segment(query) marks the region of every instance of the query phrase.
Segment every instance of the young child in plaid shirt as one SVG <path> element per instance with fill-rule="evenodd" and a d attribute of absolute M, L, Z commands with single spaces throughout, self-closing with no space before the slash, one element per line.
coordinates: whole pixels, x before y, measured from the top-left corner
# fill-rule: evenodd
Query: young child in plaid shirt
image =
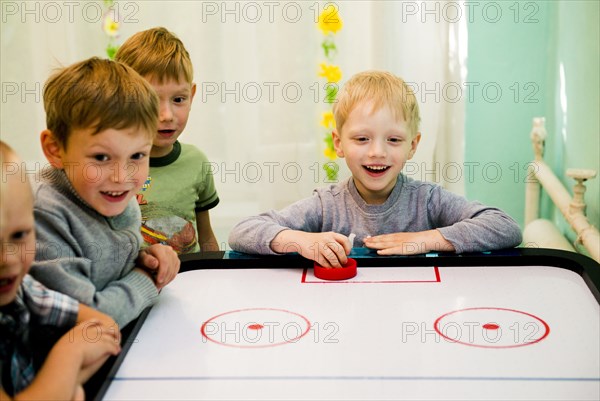
<path fill-rule="evenodd" d="M 110 355 L 118 355 L 120 336 L 117 325 L 111 318 L 86 306 L 63 294 L 49 290 L 27 274 L 35 253 L 35 241 L 32 193 L 20 162 L 16 155 L 4 142 L 0 141 L 0 160 L 2 175 L 0 183 L 0 377 L 0 400 L 14 399 L 84 399 L 82 384 L 98 370 Z M 62 334 L 46 356 L 40 343 L 55 333 Z"/>

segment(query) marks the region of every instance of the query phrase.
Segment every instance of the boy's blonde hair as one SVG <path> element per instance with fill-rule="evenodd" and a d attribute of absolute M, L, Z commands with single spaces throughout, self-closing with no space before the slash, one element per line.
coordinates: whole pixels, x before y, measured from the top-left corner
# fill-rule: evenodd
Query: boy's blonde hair
<path fill-rule="evenodd" d="M 337 130 L 340 134 L 343 126 L 350 113 L 356 105 L 364 101 L 373 101 L 373 113 L 383 107 L 389 107 L 398 121 L 404 119 L 407 123 L 410 135 L 414 137 L 418 131 L 420 120 L 419 108 L 414 93 L 404 80 L 390 73 L 382 71 L 366 71 L 354 75 L 340 90 L 337 101 L 334 105 L 333 110 Z"/>
<path fill-rule="evenodd" d="M 95 128 L 95 134 L 107 129 L 122 129 L 134 127 L 144 128 L 153 138 L 157 130 L 158 118 L 158 97 L 152 86 L 131 68 L 111 60 L 93 57 L 60 70 L 50 77 L 45 85 L 43 95 L 47 127 L 61 146 L 66 149 L 69 136 L 73 129 Z"/>
<path fill-rule="evenodd" d="M 158 27 L 136 33 L 121 45 L 115 56 L 115 60 L 128 65 L 144 77 L 157 80 L 161 84 L 168 78 L 178 82 L 182 76 L 189 85 L 193 82 L 193 68 L 189 54 L 182 42 L 178 37 L 163 27 Z"/>

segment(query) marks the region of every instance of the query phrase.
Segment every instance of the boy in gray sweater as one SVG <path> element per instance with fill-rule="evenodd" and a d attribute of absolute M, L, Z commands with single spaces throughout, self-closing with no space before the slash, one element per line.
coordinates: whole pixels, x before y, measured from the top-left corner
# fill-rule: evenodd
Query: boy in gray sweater
<path fill-rule="evenodd" d="M 138 317 L 142 310 L 156 301 L 159 290 L 172 280 L 179 270 L 179 259 L 171 247 L 157 244 L 140 251 L 142 240 L 140 233 L 141 215 L 135 196 L 146 180 L 149 168 L 149 154 L 157 127 L 158 105 L 157 95 L 148 83 L 132 69 L 114 61 L 91 58 L 58 71 L 46 83 L 44 93 L 47 127 L 41 134 L 42 149 L 51 166 L 42 171 L 41 180 L 35 189 L 35 213 L 37 238 L 36 261 L 31 270 L 32 275 L 49 288 L 66 294 L 113 317 L 121 327 Z"/>
<path fill-rule="evenodd" d="M 352 233 L 356 234 L 355 245 L 375 249 L 379 255 L 401 255 L 425 253 L 432 251 L 469 252 L 491 250 L 517 246 L 521 241 L 520 229 L 514 220 L 500 210 L 467 200 L 434 184 L 412 180 L 401 173 L 405 164 L 415 153 L 421 137 L 419 130 L 419 108 L 413 92 L 402 79 L 386 72 L 368 71 L 354 76 L 345 84 L 333 109 L 336 125 L 332 135 L 337 156 L 345 159 L 353 176 L 339 184 L 316 190 L 312 197 L 297 202 L 279 211 L 272 211 L 248 218 L 237 224 L 230 233 L 229 242 L 233 250 L 249 253 L 276 254 L 296 252 L 326 267 L 339 267 L 346 264 L 352 245 L 348 237 Z"/>

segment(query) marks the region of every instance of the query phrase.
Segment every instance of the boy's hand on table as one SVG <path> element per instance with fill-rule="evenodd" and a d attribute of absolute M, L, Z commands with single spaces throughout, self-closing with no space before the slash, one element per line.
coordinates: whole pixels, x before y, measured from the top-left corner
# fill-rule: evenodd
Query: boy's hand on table
<path fill-rule="evenodd" d="M 106 327 L 98 318 L 81 322 L 60 338 L 53 348 L 51 352 L 56 352 L 63 357 L 69 358 L 65 355 L 70 354 L 77 360 L 78 358 L 80 365 L 78 377 L 78 383 L 82 384 L 88 380 L 102 365 L 111 355 L 116 355 L 121 351 L 120 342 L 120 333 L 112 328 Z"/>
<path fill-rule="evenodd" d="M 333 232 L 313 233 L 291 230 L 284 230 L 277 235 L 271 243 L 271 247 L 275 252 L 284 253 L 297 252 L 306 258 L 315 261 L 324 267 L 340 267 L 348 262 L 347 256 L 350 252 L 352 247 L 349 240 L 345 235 Z"/>
<path fill-rule="evenodd" d="M 92 340 L 88 340 L 84 352 L 84 357 L 81 370 L 79 377 L 82 384 L 88 380 L 104 363 L 110 355 L 116 355 L 121 352 L 120 339 L 120 332 L 116 332 L 112 329 L 102 325 L 99 321 L 92 320 L 84 323 L 82 326 L 86 331 L 91 329 L 90 337 L 99 333 L 101 333 L 101 339 L 97 340 L 93 336 Z"/>
<path fill-rule="evenodd" d="M 180 268 L 180 261 L 176 252 L 169 246 L 158 244 L 154 244 L 140 251 L 138 259 L 138 266 L 149 271 L 153 272 L 155 276 L 154 280 L 158 289 L 160 290 L 175 278 Z"/>
<path fill-rule="evenodd" d="M 455 250 L 453 245 L 442 236 L 438 230 L 429 230 L 418 232 L 406 232 L 387 234 L 363 238 L 364 244 L 367 248 L 376 249 L 379 255 L 410 255 L 421 254 L 433 251 L 446 251 L 451 252 Z"/>

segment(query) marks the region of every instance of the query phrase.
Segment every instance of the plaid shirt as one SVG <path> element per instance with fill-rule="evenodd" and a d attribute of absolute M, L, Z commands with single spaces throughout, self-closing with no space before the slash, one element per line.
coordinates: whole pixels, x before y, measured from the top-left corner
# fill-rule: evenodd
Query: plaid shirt
<path fill-rule="evenodd" d="M 33 326 L 54 326 L 62 328 L 70 328 L 75 325 L 80 304 L 75 300 L 63 294 L 49 290 L 30 276 L 26 274 L 13 302 L 0 308 L 0 376 L 2 385 L 9 395 L 14 395 L 25 389 L 32 381 L 36 373 L 33 361 L 32 348 L 29 330 Z"/>

